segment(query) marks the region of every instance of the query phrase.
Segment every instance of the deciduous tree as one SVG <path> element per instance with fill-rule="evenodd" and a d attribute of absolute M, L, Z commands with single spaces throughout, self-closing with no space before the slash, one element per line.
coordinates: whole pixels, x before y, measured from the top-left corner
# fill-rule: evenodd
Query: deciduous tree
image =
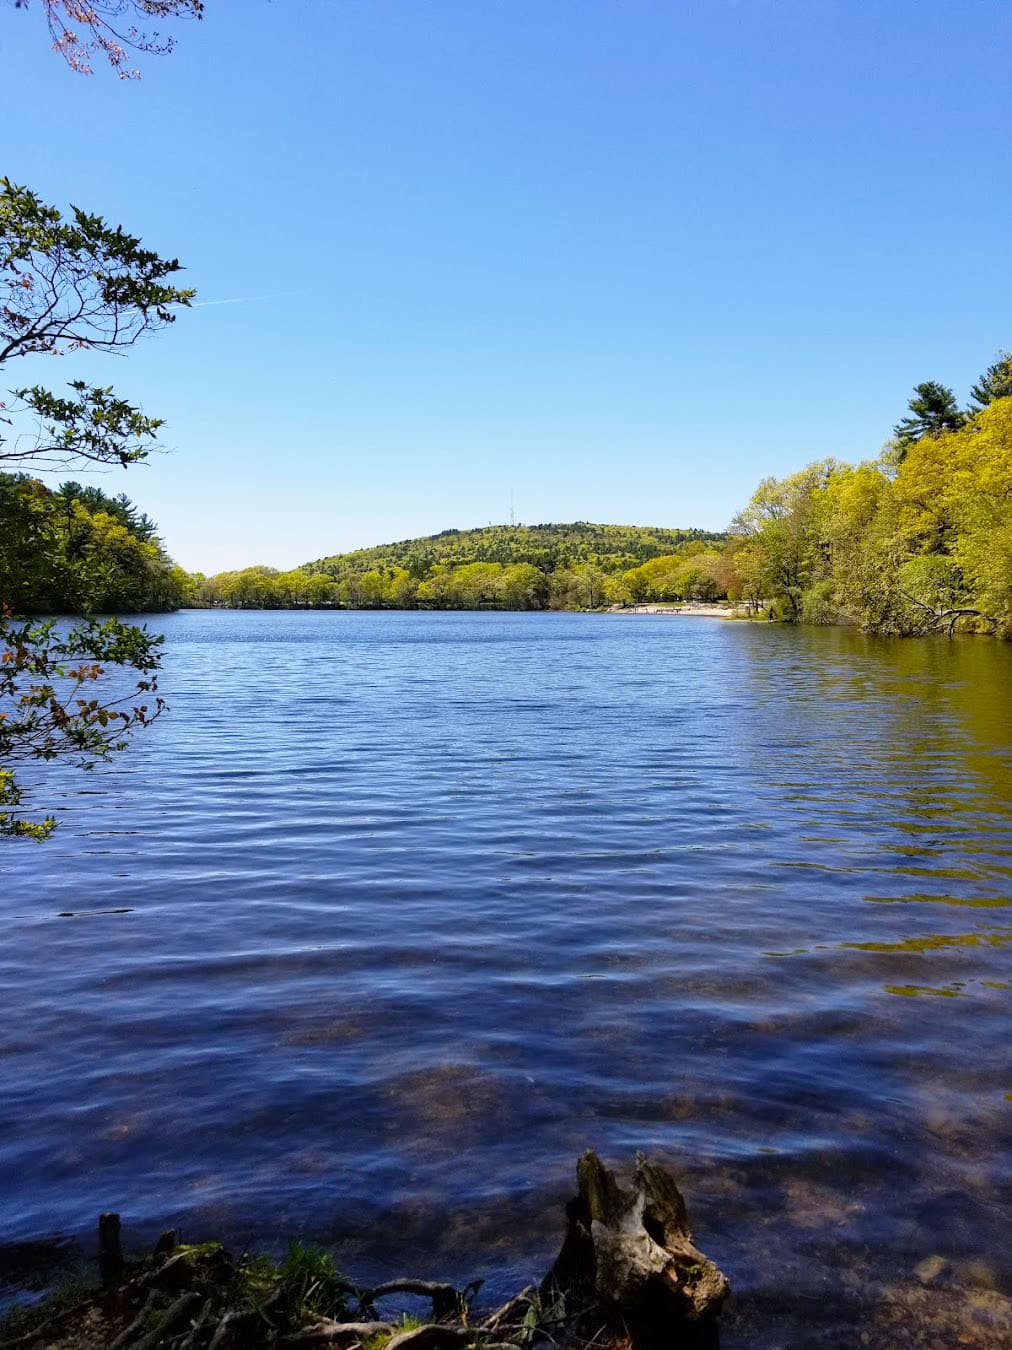
<path fill-rule="evenodd" d="M 62 565 L 48 491 L 35 479 L 0 494 L 0 528 L 6 544 L 0 555 L 0 833 L 47 835 L 53 821 L 29 822 L 17 815 L 23 792 L 16 779 L 15 760 L 69 758 L 86 767 L 121 746 L 128 731 L 151 720 L 150 703 L 131 704 L 124 712 L 123 672 L 110 672 L 109 665 L 129 667 L 143 676 L 134 692 L 151 695 L 160 641 L 145 630 L 114 621 L 76 625 L 68 631 L 18 619 L 15 609 L 37 610 L 40 598 L 25 589 L 25 568 L 58 584 Z M 68 218 L 26 188 L 0 178 L 0 369 L 24 358 L 122 350 L 150 331 L 173 321 L 176 307 L 188 305 L 194 292 L 173 284 L 180 263 L 162 258 L 130 233 L 76 207 Z M 0 414 L 6 429 L 0 441 L 0 461 L 51 468 L 60 464 L 129 465 L 147 456 L 161 423 L 105 388 L 74 380 L 68 394 L 56 394 L 39 385 L 18 389 Z M 157 544 L 139 538 L 125 518 L 129 504 L 94 513 L 69 495 L 63 501 L 69 535 L 92 571 L 79 610 L 105 601 L 117 607 L 126 596 L 118 582 L 129 577 L 128 589 L 157 560 Z M 81 687 L 101 680 L 98 692 L 84 698 Z M 67 5 L 82 16 L 93 7 Z"/>
<path fill-rule="evenodd" d="M 195 291 L 173 284 L 181 268 L 177 259 L 163 259 L 132 234 L 74 206 L 68 219 L 29 189 L 4 178 L 0 180 L 0 368 L 25 357 L 64 356 L 78 351 L 119 352 L 146 333 L 174 322 L 176 308 L 189 305 Z M 46 466 L 87 462 L 125 466 L 147 456 L 162 422 L 115 395 L 112 389 L 71 381 L 68 394 L 56 394 L 38 385 L 17 389 L 2 416 L 10 430 L 0 440 L 0 459 Z"/>
<path fill-rule="evenodd" d="M 158 31 L 138 26 L 178 18 L 203 18 L 204 0 L 14 0 L 14 7 L 23 10 L 38 9 L 45 17 L 54 50 L 63 57 L 72 70 L 84 74 L 92 74 L 94 56 L 103 57 L 122 79 L 139 78 L 139 71 L 127 65 L 130 52 L 165 54 L 173 49 L 173 38 Z"/>

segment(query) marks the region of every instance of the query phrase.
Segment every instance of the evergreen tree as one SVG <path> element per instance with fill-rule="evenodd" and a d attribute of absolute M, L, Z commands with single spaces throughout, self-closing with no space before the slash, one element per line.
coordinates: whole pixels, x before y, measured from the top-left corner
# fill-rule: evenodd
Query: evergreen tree
<path fill-rule="evenodd" d="M 996 361 L 992 363 L 971 390 L 972 399 L 978 408 L 986 407 L 998 399 L 1012 396 L 1012 352 L 1000 350 Z"/>
<path fill-rule="evenodd" d="M 901 420 L 894 428 L 894 437 L 903 449 L 927 436 L 937 436 L 947 431 L 957 431 L 966 423 L 967 414 L 960 410 L 952 390 L 934 381 L 929 381 L 915 386 L 914 397 L 909 400 L 908 405 L 911 415 Z"/>

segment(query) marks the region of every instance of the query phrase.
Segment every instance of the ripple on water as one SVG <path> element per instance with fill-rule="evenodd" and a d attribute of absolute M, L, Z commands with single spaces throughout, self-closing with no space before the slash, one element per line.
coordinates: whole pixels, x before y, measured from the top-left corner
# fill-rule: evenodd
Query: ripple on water
<path fill-rule="evenodd" d="M 644 1147 L 671 1161 L 684 1180 L 702 1244 L 730 1270 L 742 1295 L 727 1344 L 776 1346 L 790 1317 L 850 1345 L 858 1322 L 886 1344 L 906 1315 L 927 1320 L 944 1343 L 986 1344 L 999 1320 L 1008 1153 L 1006 1083 L 1012 650 L 984 641 L 890 642 L 844 632 L 576 615 L 187 614 L 157 620 L 167 634 L 164 686 L 173 710 L 115 764 L 88 777 L 52 772 L 64 824 L 50 845 L 5 851 L 0 979 L 17 1014 L 1 1022 L 0 1189 L 10 1244 L 89 1231 L 98 1210 L 119 1207 L 139 1234 L 179 1221 L 194 1237 L 217 1227 L 240 1242 L 290 1231 L 338 1245 L 363 1273 L 410 1266 L 450 1275 L 496 1264 L 495 1289 L 533 1272 L 550 1256 L 575 1154 L 590 1144 L 618 1162 Z M 967 1319 L 955 1329 L 914 1268 L 938 1256 Z"/>

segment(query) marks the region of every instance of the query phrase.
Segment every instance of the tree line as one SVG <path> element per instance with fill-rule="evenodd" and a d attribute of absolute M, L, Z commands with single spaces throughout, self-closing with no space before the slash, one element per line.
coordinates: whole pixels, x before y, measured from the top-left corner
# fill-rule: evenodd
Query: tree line
<path fill-rule="evenodd" d="M 0 574 L 3 601 L 16 615 L 169 612 L 187 603 L 190 597 L 189 576 L 165 552 L 152 519 L 138 510 L 124 493 L 112 498 L 98 488 L 69 480 L 53 491 L 40 480 L 23 473 L 0 473 Z"/>
<path fill-rule="evenodd" d="M 193 603 L 199 606 L 242 608 L 341 607 L 355 609 L 491 609 L 514 610 L 579 609 L 645 600 L 715 599 L 727 593 L 721 566 L 723 536 L 694 530 L 660 530 L 579 522 L 571 524 L 528 526 L 497 526 L 443 534 L 331 557 L 285 572 L 262 566 L 191 579 Z"/>
<path fill-rule="evenodd" d="M 877 459 L 853 466 L 825 458 L 784 479 L 765 478 L 732 524 L 725 555 L 732 578 L 728 594 L 751 609 L 794 623 L 852 623 L 876 634 L 915 635 L 934 631 L 977 630 L 1012 638 L 1012 353 L 1001 352 L 972 390 L 972 405 L 961 410 L 951 390 L 933 381 L 917 386 L 905 416 Z"/>
<path fill-rule="evenodd" d="M 727 600 L 750 612 L 789 623 L 854 624 L 871 633 L 905 635 L 973 629 L 1012 638 L 1012 354 L 1002 350 L 972 387 L 970 405 L 961 409 L 951 388 L 931 380 L 916 386 L 904 416 L 876 459 L 854 465 L 824 458 L 783 479 L 764 478 L 725 535 L 588 524 L 489 527 L 483 530 L 459 531 L 331 557 L 285 573 L 262 567 L 192 579 L 193 603 L 207 606 L 482 609 L 590 609 L 648 601 Z"/>
<path fill-rule="evenodd" d="M 128 500 L 70 480 L 54 490 L 26 473 L 0 473 L 0 599 L 14 615 L 157 612 L 183 607 L 405 609 L 591 609 L 653 601 L 721 601 L 790 623 L 856 624 L 868 631 L 903 636 L 959 627 L 1009 635 L 1012 630 L 1012 355 L 1002 352 L 973 387 L 970 407 L 960 409 L 951 390 L 933 381 L 919 385 L 879 457 L 855 466 L 824 458 L 783 479 L 765 478 L 725 534 L 581 522 L 459 530 L 324 558 L 286 572 L 261 565 L 208 577 L 184 572 L 165 553 L 154 523 Z M 136 444 L 117 443 L 111 454 L 140 458 Z M 77 437 L 79 408 L 63 423 Z"/>

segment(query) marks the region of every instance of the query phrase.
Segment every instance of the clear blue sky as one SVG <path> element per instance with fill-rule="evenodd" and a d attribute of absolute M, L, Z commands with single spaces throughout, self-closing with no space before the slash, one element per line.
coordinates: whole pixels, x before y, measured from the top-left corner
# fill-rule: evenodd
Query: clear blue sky
<path fill-rule="evenodd" d="M 210 571 L 257 562 L 286 566 L 350 547 L 508 519 L 512 491 L 521 521 L 576 520 L 723 527 L 760 478 L 829 454 L 848 459 L 874 456 L 918 380 L 938 378 L 962 396 L 999 345 L 1012 346 L 1012 3 L 1008 0 L 265 0 L 208 0 L 204 23 L 177 25 L 177 52 L 144 61 L 141 83 L 73 76 L 49 50 L 39 11 L 0 10 L 5 109 L 3 171 L 56 201 L 98 210 L 184 262 L 202 305 L 122 359 L 22 366 L 16 381 L 70 379 L 82 369 L 167 419 L 167 454 L 149 467 L 106 476 L 102 486 L 126 491 L 158 520 L 170 551 L 186 566 Z"/>

